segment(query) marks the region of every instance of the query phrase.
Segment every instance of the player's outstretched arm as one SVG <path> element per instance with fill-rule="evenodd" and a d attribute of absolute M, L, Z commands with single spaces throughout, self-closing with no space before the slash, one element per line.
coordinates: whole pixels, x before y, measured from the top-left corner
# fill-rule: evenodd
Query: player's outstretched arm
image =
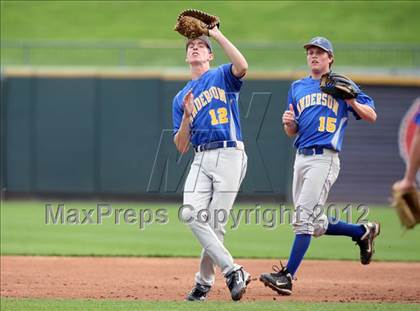
<path fill-rule="evenodd" d="M 241 78 L 247 73 L 248 68 L 248 64 L 245 58 L 241 53 L 223 34 L 217 27 L 213 27 L 215 28 L 209 30 L 209 35 L 215 39 L 219 44 L 233 65 L 232 68 L 232 72 L 236 77 Z"/>
<path fill-rule="evenodd" d="M 366 105 L 361 104 L 356 101 L 356 99 L 350 99 L 346 100 L 347 104 L 351 106 L 354 110 L 362 119 L 367 121 L 373 123 L 376 121 L 377 116 L 375 111 L 370 107 Z"/>
<path fill-rule="evenodd" d="M 190 143 L 190 125 L 192 121 L 192 117 L 191 115 L 193 111 L 193 94 L 190 90 L 184 98 L 183 104 L 184 112 L 180 127 L 178 131 L 174 137 L 174 142 L 178 151 L 182 153 L 186 153 L 188 151 Z"/>
<path fill-rule="evenodd" d="M 420 126 L 417 126 L 416 129 L 415 134 L 413 139 L 408 161 L 407 166 L 405 177 L 407 180 L 413 184 L 415 183 L 416 174 L 420 167 Z"/>
<path fill-rule="evenodd" d="M 397 182 L 393 186 L 393 190 L 406 191 L 413 187 L 415 187 L 416 183 L 416 175 L 420 167 L 420 157 L 418 156 L 420 153 L 420 126 L 417 126 L 415 132 L 412 142 L 408 159 L 406 167 L 406 171 L 403 179 Z"/>

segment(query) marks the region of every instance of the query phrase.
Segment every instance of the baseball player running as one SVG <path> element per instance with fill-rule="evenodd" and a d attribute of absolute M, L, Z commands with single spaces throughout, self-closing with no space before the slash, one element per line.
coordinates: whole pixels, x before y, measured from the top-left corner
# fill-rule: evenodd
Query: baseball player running
<path fill-rule="evenodd" d="M 242 140 L 239 118 L 238 100 L 243 78 L 247 71 L 248 65 L 246 60 L 237 48 L 216 27 L 209 30 L 209 35 L 217 41 L 231 62 L 210 70 L 210 63 L 214 57 L 210 39 L 206 36 L 188 40 L 186 46 L 186 61 L 190 67 L 191 79 L 173 100 L 174 143 L 180 153 L 186 153 L 191 143 L 195 151 L 195 156 L 185 183 L 181 219 L 187 223 L 202 247 L 200 266 L 195 278 L 195 286 L 185 299 L 192 301 L 200 301 L 205 300 L 214 282 L 215 276 L 214 265 L 219 266 L 224 276 L 233 300 L 241 299 L 251 278 L 244 268 L 235 263 L 231 255 L 223 244 L 226 224 L 214 220 L 215 210 L 223 210 L 227 212 L 231 209 L 240 186 L 246 172 L 247 158 Z M 203 209 L 209 212 L 205 217 L 201 217 Z"/>
<path fill-rule="evenodd" d="M 330 189 L 338 177 L 340 167 L 339 152 L 341 148 L 349 112 L 353 113 L 356 119 L 362 119 L 372 123 L 376 120 L 373 100 L 361 91 L 355 99 L 346 100 L 338 99 L 321 92 L 319 79 L 323 74 L 328 73 L 334 60 L 333 47 L 328 39 L 321 37 L 316 37 L 304 46 L 307 56 L 307 63 L 310 69 L 310 76 L 293 82 L 289 90 L 287 108 L 282 117 L 285 132 L 289 137 L 296 136 L 294 144 L 297 150 L 294 166 L 293 187 L 293 201 L 295 208 L 293 223 L 295 238 L 287 265 L 281 269 L 273 265 L 274 273 L 265 273 L 260 275 L 260 281 L 281 295 L 290 295 L 292 291 L 292 281 L 299 267 L 310 244 L 312 236 L 318 237 L 324 234 L 331 235 L 341 235 L 351 237 L 360 247 L 360 262 L 365 265 L 370 263 L 374 250 L 374 240 L 380 232 L 380 223 L 371 222 L 364 224 L 352 224 L 327 218 L 322 212 L 321 207 L 325 204 Z"/>

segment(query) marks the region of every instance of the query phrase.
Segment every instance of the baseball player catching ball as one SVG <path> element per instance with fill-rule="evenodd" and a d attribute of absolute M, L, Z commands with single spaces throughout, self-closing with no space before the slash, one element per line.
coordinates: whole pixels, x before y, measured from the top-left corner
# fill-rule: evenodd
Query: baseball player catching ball
<path fill-rule="evenodd" d="M 211 43 L 208 35 L 186 41 L 186 61 L 190 67 L 191 79 L 173 100 L 174 143 L 181 153 L 187 152 L 191 143 L 196 153 L 185 183 L 183 200 L 184 204 L 181 216 L 183 221 L 187 223 L 202 247 L 200 266 L 195 278 L 195 286 L 187 296 L 186 300 L 195 301 L 205 300 L 214 282 L 215 276 L 215 265 L 219 266 L 224 276 L 233 300 L 241 299 L 251 278 L 249 274 L 239 265 L 235 263 L 231 255 L 223 244 L 225 230 L 224 223 L 212 219 L 215 210 L 224 209 L 227 213 L 231 209 L 242 181 L 246 172 L 247 158 L 242 140 L 238 104 L 239 92 L 248 67 L 247 61 L 237 48 L 226 38 L 218 28 L 214 27 L 207 32 L 221 47 L 231 62 L 210 70 L 210 63 L 214 57 Z M 204 218 L 200 217 L 205 209 L 209 212 Z"/>
<path fill-rule="evenodd" d="M 380 232 L 380 223 L 370 222 L 363 224 L 352 224 L 328 218 L 322 213 L 321 207 L 325 204 L 330 189 L 338 177 L 340 166 L 339 153 L 341 149 L 345 129 L 347 125 L 349 112 L 353 113 L 356 119 L 362 119 L 372 123 L 376 120 L 373 100 L 368 96 L 359 90 L 356 98 L 348 99 L 339 99 L 322 92 L 320 88 L 320 79 L 323 74 L 329 74 L 334 58 L 333 47 L 328 39 L 321 37 L 315 37 L 305 45 L 308 65 L 310 69 L 310 76 L 293 82 L 289 90 L 287 108 L 282 117 L 285 132 L 289 137 L 296 136 L 294 144 L 297 150 L 294 166 L 293 185 L 293 201 L 295 208 L 293 223 L 295 238 L 287 265 L 281 269 L 273 265 L 274 273 L 262 273 L 259 280 L 281 295 L 290 295 L 292 291 L 292 281 L 299 267 L 310 244 L 312 236 L 331 235 L 339 235 L 351 237 L 360 247 L 360 262 L 365 265 L 370 263 L 374 250 L 374 240 Z"/>

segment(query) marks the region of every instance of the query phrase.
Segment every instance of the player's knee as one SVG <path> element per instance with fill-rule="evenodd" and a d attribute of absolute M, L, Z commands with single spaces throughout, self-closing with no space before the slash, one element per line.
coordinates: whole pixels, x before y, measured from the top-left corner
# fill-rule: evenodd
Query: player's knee
<path fill-rule="evenodd" d="M 178 219 L 182 222 L 186 224 L 190 224 L 193 222 L 194 222 L 196 214 L 193 206 L 188 204 L 185 204 L 181 206 L 178 211 Z"/>
<path fill-rule="evenodd" d="M 328 223 L 329 223 L 328 219 L 326 215 L 321 215 L 316 221 L 314 225 L 314 230 L 313 235 L 314 237 L 318 237 L 324 235 L 328 228 Z"/>
<path fill-rule="evenodd" d="M 300 220 L 301 221 L 295 221 L 292 223 L 292 227 L 295 234 L 309 234 L 313 235 L 314 229 L 314 224 L 312 223 L 313 222 Z"/>
<path fill-rule="evenodd" d="M 313 224 L 312 219 L 310 213 L 306 209 L 302 207 L 298 207 L 294 213 L 293 216 L 292 226 L 295 233 L 300 234 L 312 234 L 313 230 Z"/>

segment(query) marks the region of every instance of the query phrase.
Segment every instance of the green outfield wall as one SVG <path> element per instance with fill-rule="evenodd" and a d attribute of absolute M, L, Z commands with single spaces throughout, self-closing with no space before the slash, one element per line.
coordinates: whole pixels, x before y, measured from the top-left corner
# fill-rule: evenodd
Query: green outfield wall
<path fill-rule="evenodd" d="M 183 76 L 136 75 L 72 74 L 63 75 L 21 74 L 5 74 L 2 78 L 2 195 L 50 195 L 91 196 L 111 195 L 116 197 L 151 198 L 179 198 L 194 151 L 180 157 L 172 141 L 172 99 L 187 81 Z M 385 80 L 381 82 L 370 82 L 362 87 L 375 98 L 379 117 L 377 123 L 373 126 L 360 121 L 350 120 L 342 154 L 342 171 L 331 197 L 336 200 L 344 201 L 354 198 L 354 189 L 361 189 L 360 201 L 384 202 L 390 183 L 404 172 L 404 164 L 399 156 L 398 145 L 398 130 L 401 119 L 420 92 L 418 81 L 392 86 Z M 281 120 L 289 85 L 292 79 L 278 76 L 252 76 L 245 81 L 240 97 L 241 120 L 245 145 L 249 159 L 248 172 L 241 189 L 240 197 L 272 198 L 282 200 L 289 198 L 294 153 L 291 140 L 283 134 Z M 387 170 L 381 164 L 386 162 Z"/>

